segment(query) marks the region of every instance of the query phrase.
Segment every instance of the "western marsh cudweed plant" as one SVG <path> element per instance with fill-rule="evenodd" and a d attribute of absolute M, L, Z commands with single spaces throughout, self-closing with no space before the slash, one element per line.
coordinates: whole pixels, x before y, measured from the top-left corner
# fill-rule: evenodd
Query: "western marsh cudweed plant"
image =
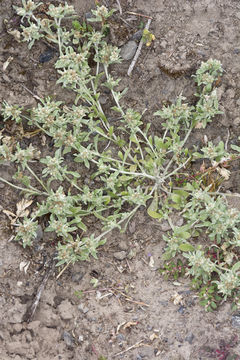
<path fill-rule="evenodd" d="M 168 219 L 172 229 L 163 239 L 167 242 L 164 257 L 166 261 L 181 255 L 187 260 L 187 273 L 203 285 L 213 286 L 224 299 L 235 294 L 240 284 L 240 264 L 238 257 L 240 242 L 240 213 L 228 207 L 224 195 L 210 192 L 210 187 L 204 186 L 203 174 L 192 180 L 187 180 L 182 188 L 177 188 L 177 176 L 188 178 L 188 169 L 192 163 L 200 159 L 207 161 L 224 180 L 231 174 L 223 165 L 237 156 L 226 151 L 222 141 L 215 147 L 210 141 L 201 149 L 188 150 L 187 142 L 194 128 L 204 128 L 220 113 L 215 86 L 216 81 L 223 71 L 219 61 L 211 59 L 201 65 L 194 78 L 198 88 L 196 106 L 187 105 L 183 96 L 179 96 L 176 103 L 157 111 L 154 115 L 158 116 L 163 131 L 161 137 L 149 133 L 150 124 L 143 124 L 142 114 L 131 108 L 126 109 L 119 103 L 126 91 L 121 92 L 117 90 L 120 79 L 112 78 L 110 65 L 120 63 L 119 49 L 107 43 L 104 37 L 108 18 L 114 13 L 103 6 L 98 6 L 90 22 L 101 22 L 101 31 L 87 25 L 82 26 L 76 19 L 74 8 L 66 3 L 58 6 L 49 5 L 46 18 L 39 18 L 36 14 L 37 5 L 31 0 L 22 0 L 22 7 L 15 7 L 16 12 L 24 19 L 27 26 L 21 25 L 22 40 L 27 41 L 30 50 L 36 40 L 43 39 L 58 46 L 59 57 L 55 64 L 59 77 L 57 82 L 74 93 L 72 106 L 67 106 L 62 102 L 49 97 L 40 101 L 27 115 L 20 106 L 10 105 L 5 101 L 2 105 L 2 114 L 4 121 L 10 119 L 20 123 L 27 120 L 29 125 L 36 127 L 53 140 L 56 154 L 42 157 L 41 152 L 30 145 L 23 149 L 20 145 L 10 146 L 10 138 L 1 134 L 0 156 L 2 162 L 11 161 L 19 166 L 14 178 L 17 182 L 11 183 L 1 178 L 0 180 L 38 200 L 37 208 L 22 221 L 17 221 L 15 239 L 25 246 L 31 246 L 36 236 L 39 220 L 45 215 L 49 221 L 45 231 L 53 232 L 58 240 L 57 251 L 58 265 L 89 259 L 90 255 L 97 257 L 97 248 L 105 243 L 107 234 L 114 229 L 124 230 L 132 217 L 140 207 L 148 205 L 148 214 L 157 220 Z M 115 104 L 110 110 L 117 114 L 114 122 L 104 111 L 98 98 L 104 88 L 108 89 Z M 101 234 L 90 233 L 83 218 L 94 215 L 102 225 Z M 183 226 L 172 225 L 171 214 L 178 210 L 185 221 Z M 70 170 L 66 159 L 70 155 L 73 161 L 81 164 L 80 170 Z M 91 177 L 92 183 L 87 185 L 83 180 L 86 170 Z M 41 177 L 34 170 L 36 160 L 42 167 Z M 70 29 L 65 24 L 67 19 L 74 19 Z M 89 57 L 94 57 L 95 66 L 90 68 Z M 196 240 L 204 235 L 204 239 L 198 245 Z M 216 258 L 210 254 L 211 249 L 215 249 Z M 240 152 L 240 148 L 233 145 L 233 150 Z M 206 307 L 212 307 L 210 303 L 207 297 Z"/>

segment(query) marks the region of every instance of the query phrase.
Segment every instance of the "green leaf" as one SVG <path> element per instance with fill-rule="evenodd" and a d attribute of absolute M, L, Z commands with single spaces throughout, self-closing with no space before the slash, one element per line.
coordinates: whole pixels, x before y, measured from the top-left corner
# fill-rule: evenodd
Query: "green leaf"
<path fill-rule="evenodd" d="M 192 245 L 188 243 L 184 243 L 184 244 L 179 245 L 179 250 L 183 251 L 184 252 L 194 251 L 195 249 Z"/>
<path fill-rule="evenodd" d="M 124 157 L 122 152 L 120 150 L 118 153 L 118 156 L 122 161 Z"/>
<path fill-rule="evenodd" d="M 155 219 L 161 219 L 162 218 L 162 214 L 157 213 L 156 211 L 150 210 L 148 208 L 147 212 L 149 216 Z"/>
<path fill-rule="evenodd" d="M 113 106 L 112 108 L 111 106 L 111 109 L 117 112 L 121 113 L 121 111 L 117 106 Z"/>
<path fill-rule="evenodd" d="M 217 309 L 217 307 L 216 303 L 212 301 L 210 304 L 211 308 L 212 306 L 212 309 L 216 310 L 214 309 Z"/>
<path fill-rule="evenodd" d="M 133 134 L 130 136 L 130 140 L 134 143 L 138 144 L 139 142 L 135 134 Z"/>
<path fill-rule="evenodd" d="M 87 229 L 86 225 L 82 222 L 77 222 L 76 224 L 78 227 L 79 228 L 84 231 L 87 231 Z"/>
<path fill-rule="evenodd" d="M 75 30 L 80 31 L 82 27 L 81 26 L 80 22 L 76 20 L 74 20 L 73 22 L 72 20 L 72 25 L 74 29 Z"/>
<path fill-rule="evenodd" d="M 162 255 L 162 259 L 165 261 L 166 261 L 170 260 L 173 256 L 172 257 L 172 253 L 167 251 L 168 252 L 166 252 Z"/>
<path fill-rule="evenodd" d="M 239 262 L 235 263 L 232 268 L 232 271 L 235 272 L 240 269 L 240 260 Z"/>
<path fill-rule="evenodd" d="M 104 135 L 105 135 L 105 134 L 104 130 L 99 127 L 96 127 L 95 130 L 96 131 Z"/>
<path fill-rule="evenodd" d="M 174 193 L 179 195 L 180 196 L 185 199 L 189 196 L 189 193 L 186 191 L 182 189 L 178 189 L 180 190 L 174 190 Z"/>
<path fill-rule="evenodd" d="M 109 129 L 109 136 L 111 137 L 112 136 L 114 131 L 114 127 L 112 125 Z"/>
<path fill-rule="evenodd" d="M 181 196 L 177 194 L 173 193 L 172 192 L 171 197 L 172 201 L 178 204 L 182 203 L 181 202 Z"/>

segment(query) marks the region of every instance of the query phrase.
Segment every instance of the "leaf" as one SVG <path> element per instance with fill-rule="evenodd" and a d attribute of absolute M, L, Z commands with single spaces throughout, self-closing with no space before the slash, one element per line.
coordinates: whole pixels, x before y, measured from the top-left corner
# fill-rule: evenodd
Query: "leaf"
<path fill-rule="evenodd" d="M 217 307 L 216 303 L 212 301 L 210 304 L 213 309 L 215 310 Z"/>
<path fill-rule="evenodd" d="M 95 130 L 96 131 L 104 135 L 105 135 L 105 133 L 103 129 L 99 127 L 96 127 Z"/>
<path fill-rule="evenodd" d="M 184 244 L 179 245 L 179 250 L 183 251 L 184 252 L 194 251 L 195 249 L 192 245 L 188 243 L 184 243 Z"/>
<path fill-rule="evenodd" d="M 232 268 L 232 271 L 235 272 L 240 269 L 240 260 L 239 262 L 235 263 Z"/>
<path fill-rule="evenodd" d="M 112 108 L 111 106 L 111 109 L 117 112 L 121 113 L 121 111 L 117 106 L 113 106 Z"/>
<path fill-rule="evenodd" d="M 162 255 L 162 259 L 165 261 L 169 260 L 173 257 L 171 252 L 166 252 Z"/>
<path fill-rule="evenodd" d="M 122 160 L 123 160 L 123 154 L 120 150 L 118 153 L 118 157 Z"/>
<path fill-rule="evenodd" d="M 179 195 L 180 196 L 185 199 L 189 196 L 189 193 L 186 191 L 182 189 L 178 189 L 180 190 L 174 190 L 174 193 Z"/>
<path fill-rule="evenodd" d="M 28 268 L 30 264 L 30 261 L 22 261 L 19 266 L 19 268 L 22 273 L 23 270 L 26 275 Z"/>
<path fill-rule="evenodd" d="M 155 211 L 149 210 L 149 207 L 147 211 L 147 212 L 149 216 L 155 219 L 161 219 L 162 218 L 162 214 L 160 214 Z"/>
<path fill-rule="evenodd" d="M 17 206 L 17 211 L 16 213 L 17 217 L 23 217 L 28 215 L 29 213 L 29 211 L 25 211 L 27 207 L 28 208 L 31 205 L 33 201 L 31 200 L 22 199 L 20 202 L 18 202 L 16 206 Z"/>
<path fill-rule="evenodd" d="M 149 267 L 153 268 L 154 266 L 154 260 L 153 256 L 150 256 L 149 265 Z"/>
<path fill-rule="evenodd" d="M 139 141 L 136 136 L 137 135 L 133 134 L 130 136 L 130 141 L 137 144 L 139 143 Z"/>
<path fill-rule="evenodd" d="M 172 195 L 171 193 L 171 197 L 172 201 L 178 204 L 182 203 L 181 202 L 181 196 L 177 194 L 173 193 Z"/>
<path fill-rule="evenodd" d="M 76 224 L 78 227 L 79 228 L 84 231 L 87 231 L 87 227 L 86 226 L 83 222 L 79 221 L 81 222 L 77 222 Z"/>
<path fill-rule="evenodd" d="M 112 125 L 109 129 L 109 136 L 111 137 L 112 136 L 114 131 L 114 127 Z"/>
<path fill-rule="evenodd" d="M 81 25 L 79 21 L 75 20 L 73 22 L 72 20 L 72 25 L 74 29 L 75 30 L 80 31 L 81 29 Z"/>
<path fill-rule="evenodd" d="M 240 147 L 235 145 L 231 145 L 231 147 L 232 149 L 237 151 L 240 152 Z"/>

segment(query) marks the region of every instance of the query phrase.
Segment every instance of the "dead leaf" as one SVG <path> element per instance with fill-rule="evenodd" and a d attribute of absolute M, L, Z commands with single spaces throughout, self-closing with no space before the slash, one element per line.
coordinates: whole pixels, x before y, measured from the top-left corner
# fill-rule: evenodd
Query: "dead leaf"
<path fill-rule="evenodd" d="M 8 34 L 12 35 L 17 42 L 20 42 L 21 40 L 21 33 L 17 30 L 8 30 Z"/>
<path fill-rule="evenodd" d="M 220 175 L 226 180 L 228 180 L 230 176 L 231 172 L 225 168 L 223 168 L 217 167 L 217 170 Z"/>
<path fill-rule="evenodd" d="M 11 222 L 11 225 L 15 224 L 17 216 L 15 214 L 8 210 L 2 210 L 2 211 L 8 218 Z"/>
<path fill-rule="evenodd" d="M 28 216 L 29 212 L 29 210 L 25 210 L 32 204 L 33 201 L 31 200 L 27 200 L 23 198 L 20 202 L 17 203 L 17 211 L 16 216 L 19 217 L 23 217 Z"/>
<path fill-rule="evenodd" d="M 10 63 L 13 59 L 13 57 L 12 56 L 8 57 L 8 58 L 3 64 L 2 68 L 3 72 L 6 71 L 6 70 Z"/>
<path fill-rule="evenodd" d="M 154 340 L 159 338 L 159 336 L 154 333 L 152 333 L 149 337 L 150 340 L 153 341 L 154 341 Z"/>
<path fill-rule="evenodd" d="M 20 270 L 20 271 L 24 271 L 25 275 L 27 272 L 28 268 L 30 264 L 30 261 L 22 261 L 19 266 Z"/>
<path fill-rule="evenodd" d="M 172 295 L 171 300 L 173 301 L 174 305 L 177 305 L 182 304 L 183 297 L 181 296 L 183 295 L 181 295 L 176 292 Z"/>
<path fill-rule="evenodd" d="M 132 322 L 130 321 L 126 323 L 123 327 L 124 330 L 132 326 L 135 326 L 139 323 L 137 322 Z"/>
<path fill-rule="evenodd" d="M 153 268 L 154 266 L 154 260 L 153 256 L 150 256 L 149 265 L 149 266 Z"/>

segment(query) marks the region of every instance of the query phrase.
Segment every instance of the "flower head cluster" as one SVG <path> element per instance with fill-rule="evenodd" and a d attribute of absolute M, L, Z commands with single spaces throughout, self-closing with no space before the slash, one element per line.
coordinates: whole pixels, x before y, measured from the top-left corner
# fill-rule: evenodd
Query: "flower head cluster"
<path fill-rule="evenodd" d="M 64 18 L 65 17 L 69 17 L 75 14 L 75 11 L 73 6 L 72 5 L 68 5 L 65 1 L 65 3 L 64 5 L 60 4 L 59 6 L 55 6 L 52 4 L 49 5 L 49 8 L 47 14 L 53 18 L 60 19 Z"/>
<path fill-rule="evenodd" d="M 23 247 L 30 246 L 35 237 L 36 237 L 38 225 L 38 222 L 28 218 L 25 218 L 23 222 L 22 223 L 20 222 L 18 223 L 17 232 L 15 239 L 15 240 L 20 241 L 22 241 L 23 245 Z"/>
<path fill-rule="evenodd" d="M 1 113 L 3 117 L 4 121 L 11 119 L 16 121 L 16 123 L 20 123 L 21 121 L 21 113 L 23 108 L 17 105 L 11 105 L 9 104 L 5 101 L 3 101 L 2 106 Z"/>
<path fill-rule="evenodd" d="M 29 42 L 29 46 L 28 44 L 29 50 L 32 47 L 35 41 L 35 40 L 39 40 L 42 36 L 43 38 L 43 34 L 40 33 L 39 28 L 36 24 L 32 23 L 29 23 L 31 24 L 27 27 L 21 26 L 22 29 L 23 41 Z"/>
<path fill-rule="evenodd" d="M 104 43 L 102 48 L 101 49 L 98 54 L 96 54 L 94 59 L 97 63 L 99 60 L 102 64 L 107 65 L 108 65 L 121 62 L 120 53 L 120 49 L 115 46 L 109 45 L 111 44 Z"/>
<path fill-rule="evenodd" d="M 22 7 L 13 6 L 16 11 L 18 15 L 22 17 L 22 21 L 24 18 L 24 17 L 28 16 L 30 17 L 37 8 L 38 7 L 43 3 L 41 2 L 37 4 L 31 0 L 22 0 Z"/>

